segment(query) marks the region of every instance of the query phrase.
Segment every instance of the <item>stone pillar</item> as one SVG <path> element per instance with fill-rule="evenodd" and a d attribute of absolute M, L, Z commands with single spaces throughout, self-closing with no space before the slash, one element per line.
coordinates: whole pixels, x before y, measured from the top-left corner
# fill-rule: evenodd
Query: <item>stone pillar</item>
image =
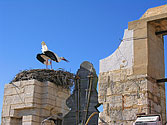
<path fill-rule="evenodd" d="M 167 5 L 159 7 L 148 9 L 144 15 L 140 19 L 135 21 L 129 22 L 128 27 L 125 31 L 123 39 L 118 49 L 110 56 L 104 59 L 100 60 L 99 88 L 99 96 L 98 94 L 99 103 L 103 103 L 103 111 L 100 115 L 100 119 L 104 120 L 99 120 L 99 124 L 105 123 L 119 125 L 121 124 L 126 125 L 132 124 L 135 119 L 137 113 L 155 114 L 161 114 L 164 124 L 166 120 L 166 106 L 165 87 L 165 83 L 156 83 L 156 79 L 160 79 L 165 77 L 164 54 L 164 44 L 163 35 L 166 35 L 166 33 L 156 35 L 162 31 L 167 31 Z"/>
<path fill-rule="evenodd" d="M 32 73 L 25 73 L 27 74 L 23 76 L 19 75 L 20 79 L 29 79 L 31 74 L 34 78 L 34 79 L 12 82 L 12 84 L 6 84 L 4 90 L 3 108 L 2 111 L 2 125 L 40 125 L 42 121 L 50 116 L 54 116 L 52 118 L 56 120 L 60 119 L 59 121 L 63 120 L 63 116 L 67 113 L 68 113 L 69 109 L 66 105 L 66 99 L 70 96 L 70 92 L 69 88 L 66 88 L 64 83 L 64 87 L 59 84 L 56 85 L 55 83 L 49 81 L 51 76 L 52 76 L 51 73 L 55 75 L 54 72 L 48 70 L 45 73 L 45 69 L 43 72 L 39 70 L 37 75 L 35 71 L 30 72 Z M 49 120 L 45 122 L 48 125 L 54 125 L 54 122 Z M 50 75 L 46 73 L 51 72 Z M 38 80 L 40 80 L 45 80 L 42 82 Z M 34 75 L 32 72 L 35 72 Z M 48 78 L 47 80 L 44 78 Z"/>

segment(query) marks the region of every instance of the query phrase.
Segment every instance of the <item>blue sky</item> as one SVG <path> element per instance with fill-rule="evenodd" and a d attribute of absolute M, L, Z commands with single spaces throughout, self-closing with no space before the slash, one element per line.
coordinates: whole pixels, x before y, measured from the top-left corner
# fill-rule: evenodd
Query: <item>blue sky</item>
<path fill-rule="evenodd" d="M 60 56 L 66 57 L 71 63 L 62 62 L 59 64 L 54 63 L 54 69 L 63 68 L 74 73 L 76 72 L 82 62 L 86 60 L 92 62 L 97 72 L 99 72 L 99 60 L 108 56 L 116 50 L 119 45 L 123 35 L 124 29 L 128 28 L 128 22 L 139 19 L 144 13 L 148 8 L 150 8 L 166 4 L 167 1 L 163 0 L 0 0 L 0 70 L 0 85 L 1 83 L 0 92 L 0 113 L 2 108 L 3 92 L 4 84 L 9 83 L 14 77 L 18 73 L 22 70 L 29 69 L 42 68 L 46 67 L 40 63 L 36 59 L 36 54 L 41 52 L 41 42 L 45 41 L 49 49 L 54 51 Z M 167 44 L 165 44 L 165 49 L 167 48 Z M 167 37 L 165 37 L 165 41 L 167 41 Z M 167 66 L 167 58 L 165 63 Z"/>

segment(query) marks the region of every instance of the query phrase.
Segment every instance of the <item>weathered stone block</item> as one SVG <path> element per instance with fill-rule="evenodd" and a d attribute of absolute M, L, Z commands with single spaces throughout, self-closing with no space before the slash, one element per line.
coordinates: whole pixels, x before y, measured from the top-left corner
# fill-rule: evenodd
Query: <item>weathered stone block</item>
<path fill-rule="evenodd" d="M 48 87 L 47 81 L 45 85 L 45 83 L 40 82 L 36 80 L 29 80 L 25 81 L 20 81 L 13 84 L 17 84 L 18 88 L 16 88 L 12 85 L 6 85 L 4 93 L 5 93 L 4 99 L 3 100 L 2 121 L 2 125 L 12 124 L 19 125 L 39 125 L 43 119 L 44 116 L 46 118 L 53 114 L 57 114 L 62 113 L 64 116 L 69 110 L 66 105 L 65 101 L 68 96 L 70 95 L 70 91 L 69 89 L 60 87 L 60 88 L 54 84 L 50 82 Z M 63 98 L 58 97 L 57 94 L 59 92 Z M 57 100 L 62 103 L 57 104 L 56 100 Z M 50 121 L 47 125 L 51 124 Z M 5 119 L 10 118 L 7 120 Z M 62 92 L 65 91 L 64 93 Z"/>
<path fill-rule="evenodd" d="M 3 118 L 4 117 L 8 117 L 10 114 L 10 112 L 11 106 L 9 105 L 5 106 L 3 106 L 2 113 Z"/>

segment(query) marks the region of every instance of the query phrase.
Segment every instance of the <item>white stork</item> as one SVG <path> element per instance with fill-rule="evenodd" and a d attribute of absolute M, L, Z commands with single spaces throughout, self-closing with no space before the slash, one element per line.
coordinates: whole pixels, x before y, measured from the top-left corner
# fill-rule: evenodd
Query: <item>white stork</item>
<path fill-rule="evenodd" d="M 67 61 L 65 62 L 70 62 L 63 57 L 57 57 L 59 56 L 55 53 L 49 50 L 48 49 L 48 48 L 43 40 L 41 44 L 42 44 L 42 54 L 37 54 L 37 58 L 39 61 L 43 63 L 44 61 L 44 64 L 49 65 L 51 65 L 51 69 L 52 67 L 52 61 L 51 63 L 52 60 L 58 63 L 62 60 Z M 41 61 L 38 59 L 42 58 L 43 61 Z M 51 60 L 49 64 L 48 59 L 50 59 Z"/>

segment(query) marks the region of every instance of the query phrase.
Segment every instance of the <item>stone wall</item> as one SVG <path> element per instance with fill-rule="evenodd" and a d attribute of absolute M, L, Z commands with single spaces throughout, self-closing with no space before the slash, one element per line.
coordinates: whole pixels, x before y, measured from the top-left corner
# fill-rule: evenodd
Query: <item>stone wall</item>
<path fill-rule="evenodd" d="M 164 34 L 156 35 L 157 32 L 166 31 L 167 29 L 167 5 L 147 10 L 147 12 L 143 15 L 141 19 L 134 21 L 128 23 L 128 28 L 125 33 L 124 38 L 129 38 L 122 41 L 119 47 L 113 54 L 106 58 L 100 61 L 99 87 L 99 92 L 98 97 L 99 103 L 103 103 L 103 111 L 100 115 L 99 124 L 103 124 L 104 122 L 109 125 L 113 124 L 118 125 L 128 125 L 133 123 L 136 118 L 136 114 L 140 113 L 153 114 L 161 114 L 163 122 L 164 124 L 166 120 L 166 106 L 165 87 L 165 83 L 156 83 L 156 79 L 160 79 L 165 77 L 164 54 L 164 43 L 163 36 Z"/>
<path fill-rule="evenodd" d="M 150 78 L 146 75 L 128 75 L 127 73 L 127 69 L 123 72 L 117 71 L 113 71 L 104 73 L 100 73 L 99 84 L 99 95 L 98 97 L 99 103 L 103 103 L 103 112 L 98 116 L 110 125 L 112 124 L 121 125 L 129 125 L 133 123 L 136 118 L 136 114 L 142 113 L 151 114 L 161 114 L 164 120 L 166 116 L 165 111 L 165 92 L 164 87 L 162 90 L 162 86 L 156 83 L 155 79 Z M 99 124 L 102 124 L 105 123 L 100 120 L 99 119 Z"/>
<path fill-rule="evenodd" d="M 69 109 L 66 105 L 66 100 L 70 95 L 70 90 L 61 86 L 57 86 L 57 85 L 53 83 L 48 81 L 44 82 L 40 82 L 34 79 L 30 80 L 27 80 L 15 82 L 12 83 L 14 84 L 6 84 L 4 90 L 3 108 L 2 111 L 2 125 L 37 125 L 41 124 L 42 121 L 52 115 L 54 119 L 58 119 L 56 118 L 62 119 L 65 114 L 68 113 Z M 47 125 L 53 125 L 55 124 L 51 121 L 46 121 Z"/>

